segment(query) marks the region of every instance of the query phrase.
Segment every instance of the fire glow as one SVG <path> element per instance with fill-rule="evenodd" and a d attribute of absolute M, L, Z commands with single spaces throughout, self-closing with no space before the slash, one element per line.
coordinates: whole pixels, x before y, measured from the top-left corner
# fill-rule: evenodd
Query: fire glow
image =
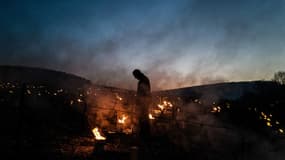
<path fill-rule="evenodd" d="M 100 133 L 98 128 L 96 126 L 92 131 L 94 135 L 96 140 L 106 140 L 106 137 L 103 137 Z"/>
<path fill-rule="evenodd" d="M 164 109 L 173 107 L 173 104 L 170 102 L 165 100 L 161 103 L 163 104 L 157 104 L 157 107 L 161 109 L 159 110 L 164 110 Z"/>
<path fill-rule="evenodd" d="M 153 114 L 149 114 L 149 119 L 156 119 L 151 115 Z"/>
<path fill-rule="evenodd" d="M 116 99 L 120 101 L 121 101 L 123 100 L 124 99 L 117 94 L 116 95 Z"/>
<path fill-rule="evenodd" d="M 119 120 L 118 118 L 118 123 L 123 124 L 124 124 L 126 119 L 127 119 L 127 116 L 123 115 L 122 116 Z"/>
<path fill-rule="evenodd" d="M 211 111 L 212 113 L 216 113 L 221 112 L 221 107 L 219 106 L 215 107 L 217 106 L 214 106 Z"/>

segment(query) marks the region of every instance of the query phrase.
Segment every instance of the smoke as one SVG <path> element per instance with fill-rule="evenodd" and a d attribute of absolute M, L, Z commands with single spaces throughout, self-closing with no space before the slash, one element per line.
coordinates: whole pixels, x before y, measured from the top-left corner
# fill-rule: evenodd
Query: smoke
<path fill-rule="evenodd" d="M 2 14 L 0 46 L 0 64 L 22 65 L 60 70 L 78 75 L 91 80 L 95 83 L 122 88 L 136 89 L 136 81 L 131 74 L 133 69 L 138 68 L 145 72 L 151 80 L 153 90 L 158 90 L 229 81 L 260 79 L 268 79 L 276 69 L 285 67 L 282 61 L 284 47 L 281 43 L 285 34 L 283 21 L 280 21 L 284 12 L 283 1 L 229 1 L 212 2 L 208 0 L 200 1 L 181 1 L 177 3 L 170 1 L 146 1 L 138 3 L 128 1 L 124 3 L 96 1 L 92 3 L 78 3 L 74 0 L 68 5 L 63 2 L 59 3 L 53 2 L 41 4 L 35 3 L 15 4 L 5 3 L 1 9 L 4 14 Z M 274 53 L 269 57 L 267 53 Z"/>
<path fill-rule="evenodd" d="M 161 98 L 171 102 L 176 107 L 180 109 L 176 116 L 176 122 L 170 121 L 163 125 L 158 125 L 154 127 L 154 130 L 163 130 L 163 133 L 167 135 L 170 141 L 175 145 L 175 149 L 181 149 L 193 157 L 197 156 L 201 159 L 219 159 L 223 158 L 230 159 L 260 159 L 264 160 L 275 159 L 280 159 L 284 158 L 284 141 L 282 137 L 278 137 L 271 133 L 269 137 L 266 134 L 258 132 L 242 125 L 234 125 L 229 117 L 228 113 L 223 111 L 224 107 L 223 106 L 220 114 L 213 113 L 213 102 L 218 103 L 222 95 L 215 88 L 207 92 L 210 89 L 205 89 L 206 92 L 200 92 L 197 99 L 185 102 L 179 97 L 173 96 L 170 90 L 167 94 L 168 98 L 158 94 L 155 95 L 153 104 L 152 109 L 157 108 L 157 104 L 161 101 L 157 100 Z M 133 92 L 124 92 L 120 90 L 104 88 L 96 88 L 89 96 L 87 99 L 90 107 L 89 113 L 94 127 L 99 126 L 105 129 L 110 130 L 117 127 L 126 130 L 132 128 L 130 118 L 133 113 L 130 109 L 135 106 Z M 118 126 L 117 120 L 124 114 L 128 117 L 125 125 Z M 236 92 L 239 92 L 239 89 L 232 89 Z M 179 95 L 182 97 L 186 97 L 190 95 Z M 115 124 L 112 124 L 112 118 L 114 118 Z M 114 114 L 116 109 L 118 111 L 115 117 Z M 122 96 L 122 100 L 117 98 Z M 223 89 L 219 89 L 226 93 Z M 243 118 L 242 114 L 239 118 Z M 153 132 L 159 134 L 161 132 Z M 196 155 L 198 151 L 199 155 Z M 133 122 L 135 122 L 135 117 Z"/>
<path fill-rule="evenodd" d="M 89 93 L 86 100 L 89 107 L 87 112 L 90 126 L 93 127 L 99 127 L 104 129 L 104 130 L 116 132 L 120 131 L 130 133 L 135 129 L 135 124 L 137 123 L 137 119 L 136 114 L 134 114 L 135 109 L 134 104 L 134 92 L 120 90 L 113 88 L 97 87 L 93 87 L 88 90 Z M 118 121 L 122 119 L 123 123 Z"/>
<path fill-rule="evenodd" d="M 199 99 L 199 101 L 186 104 L 182 106 L 180 115 L 182 120 L 185 122 L 183 129 L 179 128 L 176 130 L 168 131 L 171 139 L 176 145 L 181 147 L 195 157 L 195 154 L 192 153 L 194 148 L 195 149 L 205 154 L 200 154 L 196 157 L 211 159 L 219 158 L 234 159 L 260 159 L 264 160 L 277 159 L 284 159 L 284 139 L 273 134 L 272 137 L 267 137 L 262 134 L 243 127 L 238 127 L 230 123 L 230 120 L 225 118 L 221 119 L 221 117 L 211 113 L 211 105 L 205 104 L 205 101 Z M 198 103 L 200 100 L 202 103 Z"/>

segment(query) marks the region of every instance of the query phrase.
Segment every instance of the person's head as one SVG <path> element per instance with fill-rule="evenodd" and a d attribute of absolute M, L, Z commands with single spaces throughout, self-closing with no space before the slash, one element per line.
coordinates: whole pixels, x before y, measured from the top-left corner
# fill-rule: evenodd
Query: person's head
<path fill-rule="evenodd" d="M 133 75 L 136 79 L 140 80 L 143 75 L 143 74 L 139 69 L 135 69 L 134 71 L 133 69 Z"/>

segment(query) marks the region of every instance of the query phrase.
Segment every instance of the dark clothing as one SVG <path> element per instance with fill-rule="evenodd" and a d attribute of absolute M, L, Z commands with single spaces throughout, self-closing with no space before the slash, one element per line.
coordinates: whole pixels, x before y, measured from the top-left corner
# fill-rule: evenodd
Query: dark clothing
<path fill-rule="evenodd" d="M 138 120 L 139 130 L 138 134 L 140 139 L 139 146 L 140 150 L 139 157 L 145 159 L 150 159 L 144 156 L 149 154 L 146 154 L 150 147 L 151 135 L 151 129 L 150 122 L 148 117 L 149 109 L 151 102 L 151 91 L 150 82 L 148 78 L 143 73 L 136 69 L 133 72 L 134 77 L 138 80 L 137 90 L 136 99 L 136 103 L 138 114 Z"/>
<path fill-rule="evenodd" d="M 142 73 L 138 70 L 134 70 L 133 73 L 133 74 L 137 80 L 138 78 L 137 93 L 136 102 L 138 114 L 139 126 L 139 133 L 140 137 L 144 139 L 150 136 L 150 125 L 148 116 L 149 110 L 148 112 L 151 102 L 151 91 L 150 82 L 148 78 Z"/>
<path fill-rule="evenodd" d="M 139 71 L 136 73 L 134 70 L 134 75 L 139 81 L 137 87 L 137 94 L 136 103 L 138 108 L 139 114 L 139 119 L 142 120 L 148 120 L 148 112 L 149 106 L 151 102 L 151 91 L 150 82 L 148 78 L 142 73 Z"/>
<path fill-rule="evenodd" d="M 139 115 L 140 119 L 148 119 L 148 112 L 149 106 L 151 102 L 151 98 L 150 83 L 149 79 L 146 77 L 142 77 L 142 79 L 138 81 L 137 95 L 137 99 L 136 101 L 139 113 Z"/>
<path fill-rule="evenodd" d="M 150 82 L 148 78 L 146 76 L 142 76 L 139 80 L 137 88 L 137 96 L 142 96 L 142 97 L 146 96 L 150 96 L 151 94 Z"/>
<path fill-rule="evenodd" d="M 140 118 L 139 121 L 140 130 L 139 133 L 139 137 L 141 137 L 141 139 L 145 141 L 149 141 L 151 136 L 150 130 L 151 130 L 149 119 L 144 119 Z"/>

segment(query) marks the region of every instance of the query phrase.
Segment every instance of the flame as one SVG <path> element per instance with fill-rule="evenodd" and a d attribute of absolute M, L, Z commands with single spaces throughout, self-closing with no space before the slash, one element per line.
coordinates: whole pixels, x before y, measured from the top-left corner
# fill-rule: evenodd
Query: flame
<path fill-rule="evenodd" d="M 164 109 L 164 105 L 159 104 L 157 105 L 162 111 Z"/>
<path fill-rule="evenodd" d="M 96 126 L 92 131 L 94 135 L 96 140 L 106 140 L 106 138 L 101 135 L 98 128 Z"/>
<path fill-rule="evenodd" d="M 156 119 L 151 115 L 153 114 L 149 114 L 149 119 Z"/>
<path fill-rule="evenodd" d="M 30 96 L 31 92 L 28 88 L 27 92 Z"/>
<path fill-rule="evenodd" d="M 118 119 L 118 123 L 124 124 L 126 119 L 127 119 L 127 116 L 124 115 L 123 114 L 121 119 Z"/>
<path fill-rule="evenodd" d="M 116 93 L 116 98 L 120 101 L 121 101 L 124 99 L 121 97 L 117 94 Z"/>
<path fill-rule="evenodd" d="M 165 100 L 161 103 L 163 104 L 157 104 L 158 108 L 160 108 L 160 110 L 163 110 L 170 107 L 170 108 L 174 106 L 173 105 L 171 102 Z"/>
<path fill-rule="evenodd" d="M 260 112 L 261 116 L 260 115 L 260 119 L 262 119 L 266 120 L 265 124 L 266 122 L 266 126 L 270 127 L 274 127 L 273 126 L 271 122 L 271 118 L 269 118 L 274 116 L 272 114 L 266 115 L 266 113 L 262 112 Z M 280 123 L 277 121 L 274 123 L 277 125 Z"/>
<path fill-rule="evenodd" d="M 173 107 L 172 103 L 171 102 L 167 102 L 167 104 L 169 107 Z"/>
<path fill-rule="evenodd" d="M 216 107 L 217 106 L 212 107 L 211 113 L 212 112 L 213 113 L 221 112 L 221 107 L 219 106 Z"/>
<path fill-rule="evenodd" d="M 261 112 L 261 115 L 266 119 L 267 116 L 266 115 L 264 112 Z"/>
<path fill-rule="evenodd" d="M 83 99 L 82 101 L 79 97 L 77 100 L 79 103 L 83 102 Z"/>
<path fill-rule="evenodd" d="M 160 114 L 161 112 L 161 110 L 159 110 L 155 109 L 154 111 L 153 109 L 154 114 Z"/>
<path fill-rule="evenodd" d="M 199 99 L 195 99 L 194 102 L 199 104 L 203 104 L 202 103 Z M 215 104 L 215 102 L 212 103 Z"/>
<path fill-rule="evenodd" d="M 283 129 L 279 129 L 279 131 L 282 135 L 284 132 L 284 130 Z"/>
<path fill-rule="evenodd" d="M 268 127 L 272 127 L 272 124 L 269 122 L 266 123 Z"/>

